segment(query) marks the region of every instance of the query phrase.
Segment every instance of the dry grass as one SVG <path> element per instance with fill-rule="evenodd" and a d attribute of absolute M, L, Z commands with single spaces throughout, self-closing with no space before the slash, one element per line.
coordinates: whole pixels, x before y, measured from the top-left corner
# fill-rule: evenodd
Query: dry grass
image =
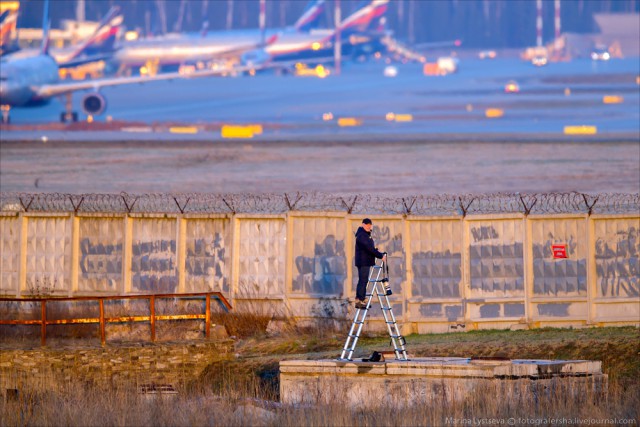
<path fill-rule="evenodd" d="M 318 331 L 313 328 L 288 330 L 271 339 L 265 332 L 267 320 L 248 315 L 240 319 L 246 324 L 237 328 L 249 337 L 237 340 L 235 360 L 220 361 L 210 365 L 196 381 L 183 381 L 177 395 L 152 398 L 139 394 L 135 385 L 115 385 L 107 389 L 75 379 L 60 384 L 54 372 L 36 377 L 24 376 L 17 397 L 0 401 L 0 426 L 243 426 L 247 425 L 302 426 L 447 425 L 447 419 L 469 420 L 522 418 L 539 419 L 546 417 L 598 420 L 622 419 L 634 420 L 637 427 L 640 414 L 640 360 L 639 353 L 640 333 L 637 328 L 559 329 L 543 329 L 531 331 L 487 331 L 434 335 L 413 335 L 407 338 L 410 356 L 475 356 L 501 355 L 514 358 L 554 358 L 602 360 L 605 373 L 609 374 L 610 382 L 606 400 L 587 393 L 577 400 L 566 399 L 568 393 L 552 393 L 538 398 L 507 401 L 496 400 L 497 390 L 480 390 L 465 400 L 434 401 L 429 404 L 401 410 L 382 407 L 373 411 L 349 408 L 337 402 L 331 406 L 295 407 L 279 405 L 278 361 L 288 358 L 336 358 L 343 344 L 345 331 Z M 388 346 L 388 340 L 382 336 L 378 338 L 363 338 L 358 348 L 361 355 Z"/>

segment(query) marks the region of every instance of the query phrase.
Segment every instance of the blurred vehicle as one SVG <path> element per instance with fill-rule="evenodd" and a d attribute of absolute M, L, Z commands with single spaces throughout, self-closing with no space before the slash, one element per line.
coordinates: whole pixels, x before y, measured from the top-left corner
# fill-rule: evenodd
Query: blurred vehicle
<path fill-rule="evenodd" d="M 386 77 L 395 77 L 398 75 L 398 71 L 397 67 L 391 65 L 384 67 L 383 75 Z"/>
<path fill-rule="evenodd" d="M 330 75 L 330 70 L 326 68 L 322 65 L 318 65 L 315 67 L 310 67 L 303 63 L 299 63 L 295 65 L 294 75 L 299 76 L 308 76 L 315 77 L 324 78 Z"/>
<path fill-rule="evenodd" d="M 440 57 L 437 61 L 437 66 L 439 70 L 441 75 L 444 75 L 456 72 L 458 68 L 459 60 L 458 58 L 450 57 Z"/>
<path fill-rule="evenodd" d="M 505 93 L 516 93 L 520 92 L 520 88 L 517 82 L 513 80 L 509 80 L 511 81 L 508 81 L 504 88 Z"/>
<path fill-rule="evenodd" d="M 494 50 L 483 50 L 485 51 L 480 51 L 478 54 L 479 59 L 495 59 L 497 55 L 496 51 Z"/>
<path fill-rule="evenodd" d="M 592 51 L 590 55 L 592 60 L 597 61 L 608 61 L 611 57 L 607 47 L 602 45 L 596 45 Z"/>
<path fill-rule="evenodd" d="M 548 58 L 545 56 L 538 55 L 540 56 L 535 56 L 531 59 L 531 63 L 535 66 L 539 67 L 547 65 L 548 61 Z"/>

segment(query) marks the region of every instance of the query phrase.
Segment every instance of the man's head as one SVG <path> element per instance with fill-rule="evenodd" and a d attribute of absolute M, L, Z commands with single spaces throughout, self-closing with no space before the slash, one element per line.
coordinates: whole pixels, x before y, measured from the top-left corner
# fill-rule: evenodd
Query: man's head
<path fill-rule="evenodd" d="M 367 218 L 364 218 L 362 222 L 362 226 L 367 232 L 371 232 L 373 226 L 372 223 L 371 219 Z"/>

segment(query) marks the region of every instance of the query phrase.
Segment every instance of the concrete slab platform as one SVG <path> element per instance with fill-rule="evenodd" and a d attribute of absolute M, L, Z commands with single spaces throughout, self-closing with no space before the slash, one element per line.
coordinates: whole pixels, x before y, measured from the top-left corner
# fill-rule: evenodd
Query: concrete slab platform
<path fill-rule="evenodd" d="M 525 400 L 551 394 L 562 393 L 567 398 L 582 399 L 599 396 L 607 387 L 607 376 L 603 374 L 600 361 L 578 360 L 532 360 L 524 359 L 510 360 L 451 357 L 423 357 L 402 361 L 367 362 L 332 360 L 297 360 L 280 362 L 280 386 L 281 402 L 288 404 L 328 404 L 341 401 L 350 406 L 380 406 L 381 402 L 394 407 L 401 407 L 430 402 L 435 400 L 458 401 L 489 393 L 499 399 Z"/>

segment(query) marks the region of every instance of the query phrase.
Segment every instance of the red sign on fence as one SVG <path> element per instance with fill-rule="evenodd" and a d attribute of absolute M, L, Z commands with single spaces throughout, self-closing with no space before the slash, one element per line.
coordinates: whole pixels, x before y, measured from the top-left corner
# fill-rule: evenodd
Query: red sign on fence
<path fill-rule="evenodd" d="M 568 245 L 564 244 L 552 244 L 552 248 L 553 258 L 556 259 L 564 259 L 568 258 L 567 253 L 566 246 Z"/>

